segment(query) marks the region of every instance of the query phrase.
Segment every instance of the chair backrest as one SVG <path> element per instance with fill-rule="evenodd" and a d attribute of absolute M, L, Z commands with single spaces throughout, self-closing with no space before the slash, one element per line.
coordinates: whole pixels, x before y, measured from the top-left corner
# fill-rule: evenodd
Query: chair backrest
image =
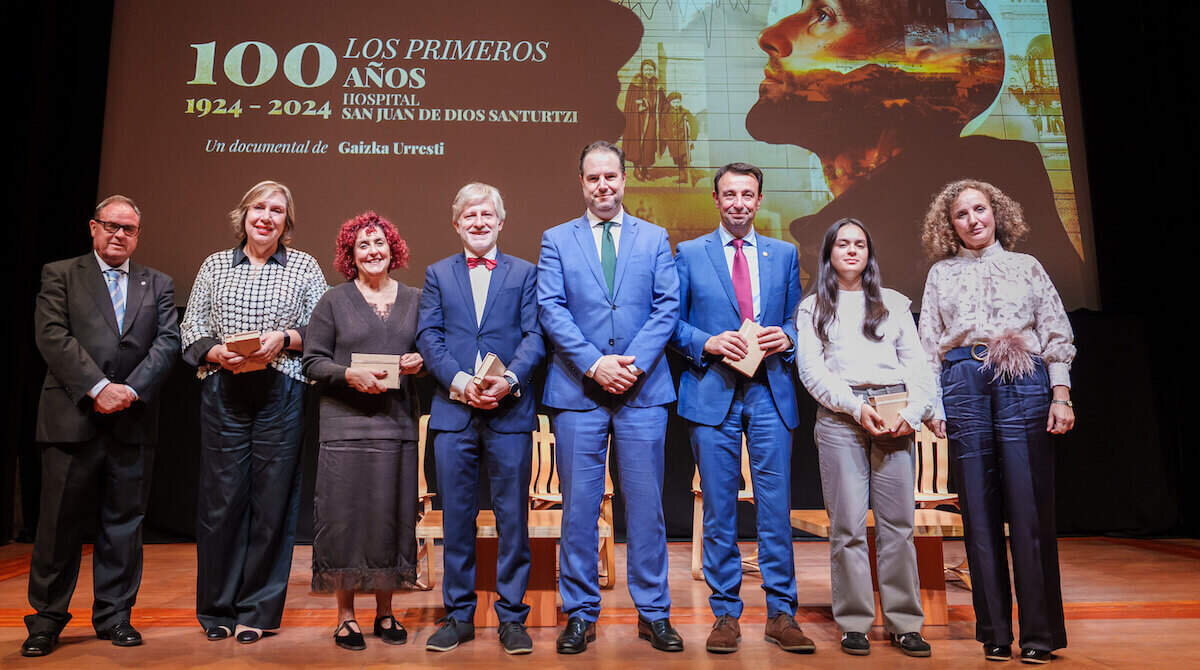
<path fill-rule="evenodd" d="M 555 437 L 550 428 L 549 418 L 545 415 L 538 414 L 538 427 L 533 434 L 530 486 L 529 495 L 533 498 L 557 496 L 561 494 L 558 476 L 554 461 L 555 453 Z"/>
<path fill-rule="evenodd" d="M 430 414 L 423 414 L 419 419 L 418 460 L 418 501 L 425 501 L 433 496 L 428 488 L 425 471 L 428 428 Z"/>
<path fill-rule="evenodd" d="M 738 498 L 740 500 L 754 499 L 754 494 L 746 438 L 743 433 L 742 440 L 740 461 L 741 481 L 739 485 Z M 691 490 L 695 494 L 701 492 L 701 483 L 699 471 L 697 466 L 694 471 Z"/>
<path fill-rule="evenodd" d="M 949 466 L 949 451 L 948 440 L 938 438 L 923 425 L 915 438 L 916 449 L 915 468 L 915 493 L 930 495 L 953 495 L 948 486 Z"/>
<path fill-rule="evenodd" d="M 533 434 L 530 486 L 529 492 L 531 500 L 561 499 L 561 487 L 557 470 L 556 437 L 552 431 L 549 419 L 546 415 L 538 414 L 538 428 Z M 613 484 L 610 473 L 611 453 L 611 435 L 605 469 L 605 495 L 611 497 L 613 493 Z"/>

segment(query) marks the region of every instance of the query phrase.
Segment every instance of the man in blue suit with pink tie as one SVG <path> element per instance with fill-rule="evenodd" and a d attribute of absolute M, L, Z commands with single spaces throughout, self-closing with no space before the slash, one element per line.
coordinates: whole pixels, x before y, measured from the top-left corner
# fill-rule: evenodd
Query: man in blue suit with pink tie
<path fill-rule="evenodd" d="M 626 512 L 628 589 L 639 612 L 638 635 L 662 651 L 683 651 L 683 641 L 670 624 L 667 550 L 662 502 L 667 405 L 676 399 L 673 382 L 663 353 L 679 315 L 679 283 L 665 230 L 622 211 L 625 180 L 623 152 L 611 143 L 600 141 L 585 147 L 580 158 L 580 180 L 587 209 L 584 215 L 543 233 L 537 283 L 540 325 L 552 348 L 542 402 L 552 409 L 558 472 L 563 494 L 563 515 L 560 551 L 560 596 L 569 621 L 557 641 L 558 653 L 581 653 L 594 638 L 600 607 L 597 527 L 610 434 Z"/>
<path fill-rule="evenodd" d="M 743 432 L 746 438 L 757 515 L 758 559 L 767 606 L 766 640 L 795 653 L 812 653 L 814 646 L 794 620 L 797 598 L 790 521 L 791 432 L 798 423 L 794 376 L 795 310 L 801 296 L 797 251 L 795 245 L 755 234 L 754 217 L 762 201 L 762 171 L 747 163 L 732 163 L 717 170 L 713 198 L 722 222 L 715 232 L 677 245 L 676 261 L 680 282 L 681 316 L 670 343 L 688 362 L 680 378 L 678 415 L 686 420 L 701 480 L 704 523 L 703 572 L 712 592 L 710 604 L 716 619 L 705 648 L 712 653 L 736 652 L 740 636 L 742 564 L 737 544 L 737 498 Z M 738 331 L 747 318 L 763 327 L 756 340 L 765 357 L 750 378 L 721 361 L 725 358 L 738 362 L 749 353 L 748 344 Z"/>
<path fill-rule="evenodd" d="M 451 208 L 453 223 L 465 250 L 427 267 L 420 307 L 417 344 L 427 366 L 440 385 L 433 398 L 429 428 L 433 431 L 438 483 L 443 505 L 444 549 L 443 593 L 446 615 L 425 646 L 429 651 L 448 651 L 474 638 L 476 518 L 479 509 L 478 484 L 481 462 L 486 465 L 499 535 L 496 606 L 500 641 L 507 654 L 531 653 L 533 644 L 523 625 L 530 607 L 523 602 L 529 576 L 530 556 L 527 523 L 533 429 L 537 429 L 535 375 L 546 354 L 537 321 L 535 265 L 500 252 L 496 243 L 506 217 L 500 191 L 486 184 L 472 183 L 459 190 Z M 503 375 L 484 375 L 478 383 L 474 377 L 488 353 L 494 353 L 508 369 Z"/>

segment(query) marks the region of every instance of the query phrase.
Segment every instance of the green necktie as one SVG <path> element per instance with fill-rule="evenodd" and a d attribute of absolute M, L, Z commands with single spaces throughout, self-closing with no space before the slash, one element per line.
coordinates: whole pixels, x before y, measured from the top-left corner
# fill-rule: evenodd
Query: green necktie
<path fill-rule="evenodd" d="M 616 251 L 613 237 L 611 232 L 611 228 L 614 224 L 610 221 L 603 222 L 603 231 L 601 249 L 601 263 L 605 278 L 611 298 L 613 295 L 615 279 L 616 259 Z"/>

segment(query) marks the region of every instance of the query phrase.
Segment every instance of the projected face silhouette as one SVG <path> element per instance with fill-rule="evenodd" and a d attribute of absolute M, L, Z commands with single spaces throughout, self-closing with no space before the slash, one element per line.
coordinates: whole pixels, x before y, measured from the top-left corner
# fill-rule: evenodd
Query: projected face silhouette
<path fill-rule="evenodd" d="M 999 38 L 990 17 L 978 2 L 959 0 L 807 0 L 774 2 L 769 17 L 770 25 L 759 35 L 758 44 L 768 57 L 759 99 L 747 117 L 747 128 L 754 137 L 770 142 L 799 144 L 820 154 L 868 148 L 880 144 L 900 144 L 931 135 L 957 135 L 965 124 L 989 106 L 998 92 L 1004 67 Z"/>

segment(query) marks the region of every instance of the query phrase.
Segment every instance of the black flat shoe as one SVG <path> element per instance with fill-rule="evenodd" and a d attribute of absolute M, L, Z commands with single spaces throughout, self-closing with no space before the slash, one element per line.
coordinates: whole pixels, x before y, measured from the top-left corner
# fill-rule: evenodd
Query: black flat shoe
<path fill-rule="evenodd" d="M 127 621 L 122 621 L 109 628 L 96 633 L 98 639 L 106 640 L 110 640 L 114 646 L 128 647 L 141 645 L 143 641 L 139 632 Z"/>
<path fill-rule="evenodd" d="M 206 629 L 205 633 L 208 641 L 217 641 L 225 639 L 229 637 L 231 633 L 229 627 L 217 625 Z"/>
<path fill-rule="evenodd" d="M 589 642 L 595 641 L 596 637 L 595 624 L 588 622 L 580 617 L 571 617 L 556 642 L 557 653 L 564 654 L 577 654 L 585 651 Z"/>
<path fill-rule="evenodd" d="M 1047 664 L 1055 657 L 1050 651 L 1025 648 L 1020 653 L 1021 662 L 1029 664 Z"/>
<path fill-rule="evenodd" d="M 1007 661 L 1011 659 L 1012 655 L 1010 646 L 1006 645 L 1000 645 L 984 644 L 983 648 L 985 659 L 992 661 Z"/>
<path fill-rule="evenodd" d="M 22 656 L 31 657 L 45 656 L 53 652 L 57 645 L 59 636 L 58 633 L 38 632 L 36 633 L 31 633 L 23 643 L 21 649 Z"/>
<path fill-rule="evenodd" d="M 262 632 L 254 629 L 247 629 L 236 634 L 236 640 L 242 644 L 251 644 L 257 642 L 262 636 Z"/>
<path fill-rule="evenodd" d="M 354 623 L 357 628 L 358 624 L 354 619 L 347 619 L 341 623 L 335 631 L 334 636 L 334 640 L 336 645 L 341 648 L 354 651 L 365 650 L 366 646 L 364 637 L 360 630 L 355 630 L 351 628 L 349 624 Z"/>
<path fill-rule="evenodd" d="M 684 647 L 683 640 L 671 625 L 668 617 L 651 622 L 639 615 L 637 627 L 639 638 L 650 641 L 653 647 L 661 651 L 674 652 L 682 652 Z"/>
<path fill-rule="evenodd" d="M 377 616 L 374 621 L 373 630 L 373 635 L 381 638 L 384 643 L 395 645 L 401 645 L 406 643 L 407 639 L 407 630 L 390 614 L 381 617 Z M 391 627 L 386 628 L 381 625 L 389 620 L 391 624 Z"/>

